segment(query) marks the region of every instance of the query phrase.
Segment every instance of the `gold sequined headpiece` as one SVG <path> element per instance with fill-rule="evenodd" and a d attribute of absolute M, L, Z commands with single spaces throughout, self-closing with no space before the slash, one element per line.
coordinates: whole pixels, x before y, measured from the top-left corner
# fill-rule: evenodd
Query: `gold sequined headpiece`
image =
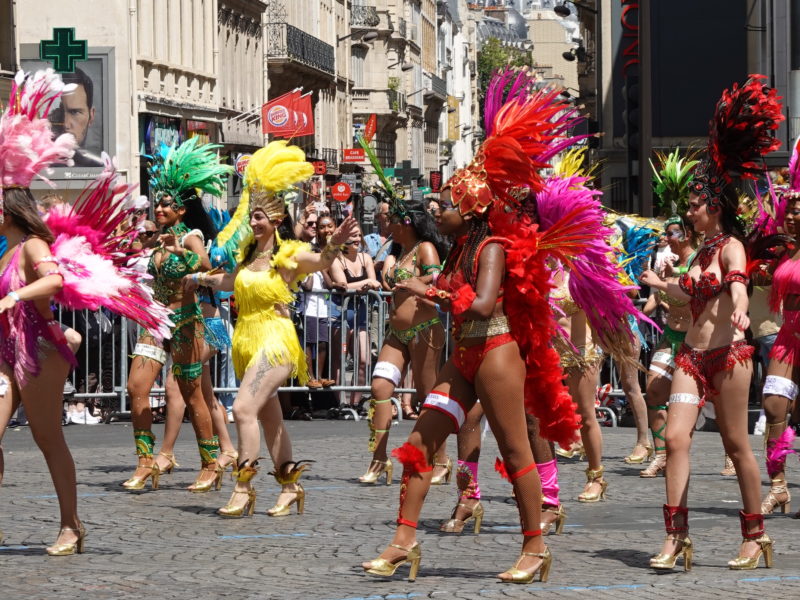
<path fill-rule="evenodd" d="M 270 191 L 262 186 L 254 185 L 250 187 L 250 211 L 251 213 L 257 210 L 262 210 L 270 221 L 282 220 L 286 213 L 286 207 L 283 198 L 275 192 Z"/>

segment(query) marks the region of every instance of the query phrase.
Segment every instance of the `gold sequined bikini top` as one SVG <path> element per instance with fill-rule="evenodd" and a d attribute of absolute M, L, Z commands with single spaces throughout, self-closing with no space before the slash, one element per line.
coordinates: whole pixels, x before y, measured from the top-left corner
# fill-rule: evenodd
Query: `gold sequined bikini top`
<path fill-rule="evenodd" d="M 565 276 L 557 288 L 551 293 L 551 297 L 560 310 L 564 313 L 566 317 L 571 317 L 580 311 L 580 309 L 571 296 L 568 287 L 568 276 Z"/>

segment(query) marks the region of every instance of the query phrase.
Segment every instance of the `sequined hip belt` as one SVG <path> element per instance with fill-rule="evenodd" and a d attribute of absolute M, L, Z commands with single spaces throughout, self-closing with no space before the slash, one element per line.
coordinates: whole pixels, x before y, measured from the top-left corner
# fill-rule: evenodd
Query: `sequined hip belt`
<path fill-rule="evenodd" d="M 472 320 L 464 321 L 457 329 L 454 337 L 458 340 L 462 340 L 468 338 L 485 338 L 504 334 L 510 332 L 510 327 L 506 314 L 501 316 L 493 317 L 487 320 Z"/>

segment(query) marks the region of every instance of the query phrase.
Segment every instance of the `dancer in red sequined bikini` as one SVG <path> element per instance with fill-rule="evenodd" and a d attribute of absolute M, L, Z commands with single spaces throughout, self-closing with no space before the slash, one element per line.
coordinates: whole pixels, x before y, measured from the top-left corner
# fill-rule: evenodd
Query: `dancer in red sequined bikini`
<path fill-rule="evenodd" d="M 735 465 L 744 507 L 740 517 L 743 540 L 737 557 L 727 563 L 731 569 L 755 569 L 763 553 L 767 567 L 772 566 L 772 542 L 765 532 L 760 506 L 760 473 L 748 439 L 747 401 L 752 372 L 752 348 L 744 338 L 749 324 L 745 249 L 739 238 L 743 232 L 737 213 L 739 198 L 738 184 L 741 178 L 755 179 L 764 169 L 762 157 L 781 144 L 773 135 L 783 117 L 776 91 L 763 85 L 764 76 L 750 76 L 743 86 L 724 91 L 712 118 L 707 157 L 697 166 L 690 188 L 688 216 L 697 232 L 705 234 L 705 240 L 677 284 L 664 282 L 650 270 L 642 276 L 642 282 L 675 298 L 689 300 L 692 318 L 685 340 L 678 352 L 669 401 L 666 441 L 668 458 L 666 477 L 667 504 L 663 507 L 667 536 L 660 554 L 650 559 L 651 568 L 671 570 L 682 555 L 686 571 L 691 568 L 693 547 L 688 535 L 688 515 L 689 453 L 693 428 L 701 407 L 708 401 L 714 402 L 716 417 L 726 452 Z"/>

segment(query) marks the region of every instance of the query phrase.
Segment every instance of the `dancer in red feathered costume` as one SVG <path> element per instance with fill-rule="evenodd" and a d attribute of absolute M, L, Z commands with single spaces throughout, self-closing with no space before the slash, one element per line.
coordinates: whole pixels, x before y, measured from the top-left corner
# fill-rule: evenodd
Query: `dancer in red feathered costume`
<path fill-rule="evenodd" d="M 696 231 L 705 234 L 705 239 L 677 283 L 664 282 L 650 270 L 641 275 L 641 282 L 680 300 L 688 300 L 692 317 L 685 339 L 675 358 L 676 367 L 669 396 L 666 441 L 668 460 L 666 475 L 667 503 L 663 508 L 667 536 L 660 554 L 650 559 L 651 568 L 673 569 L 678 558 L 683 557 L 686 571 L 691 567 L 693 548 L 688 532 L 688 514 L 687 501 L 690 471 L 690 447 L 695 422 L 702 407 L 708 401 L 713 402 L 724 447 L 734 464 L 742 496 L 743 510 L 739 513 L 743 538 L 737 557 L 727 563 L 731 569 L 755 569 L 763 553 L 767 568 L 772 565 L 772 540 L 765 534 L 760 495 L 760 473 L 748 439 L 747 401 L 752 372 L 752 348 L 744 337 L 749 324 L 745 249 L 741 241 L 742 227 L 738 217 L 740 179 L 756 179 L 766 169 L 763 157 L 781 144 L 773 135 L 783 117 L 777 91 L 762 84 L 763 76 L 753 74 L 744 84 L 725 91 L 717 105 L 711 124 L 707 156 L 696 168 L 690 188 L 688 216 Z"/>
<path fill-rule="evenodd" d="M 552 560 L 541 536 L 541 486 L 529 443 L 525 415 L 526 409 L 539 419 L 541 435 L 567 445 L 575 441 L 578 424 L 573 403 L 562 381 L 558 355 L 550 345 L 557 327 L 548 298 L 551 288 L 548 261 L 555 260 L 567 265 L 589 245 L 591 234 L 573 224 L 577 211 L 571 211 L 545 232 L 540 232 L 536 220 L 535 195 L 545 183 L 538 171 L 553 155 L 576 140 L 562 134 L 576 120 L 554 91 L 533 92 L 524 84 L 495 114 L 488 136 L 470 165 L 456 172 L 440 196 L 442 212 L 437 223 L 441 232 L 455 241 L 441 276 L 406 280 L 398 286 L 438 304 L 453 314 L 455 349 L 427 398 L 415 427 L 406 444 L 393 453 L 404 466 L 397 529 L 391 544 L 379 557 L 362 565 L 369 574 L 391 576 L 401 564 L 411 563 L 411 579 L 415 578 L 422 554 L 416 540 L 416 526 L 430 482 L 432 456 L 451 433 L 458 432 L 478 396 L 495 435 L 518 502 L 523 537 L 521 554 L 513 567 L 498 576 L 502 581 L 529 583 L 537 573 L 546 581 Z"/>

